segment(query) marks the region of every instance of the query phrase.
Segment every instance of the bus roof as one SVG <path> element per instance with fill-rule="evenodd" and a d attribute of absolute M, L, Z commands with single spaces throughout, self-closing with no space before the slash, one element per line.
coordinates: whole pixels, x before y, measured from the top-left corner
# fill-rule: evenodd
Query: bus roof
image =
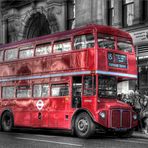
<path fill-rule="evenodd" d="M 54 39 L 65 36 L 72 35 L 76 33 L 78 33 L 82 31 L 88 30 L 92 30 L 95 29 L 99 31 L 97 32 L 108 34 L 115 36 L 117 36 L 127 38 L 131 40 L 132 40 L 132 39 L 129 33 L 117 28 L 112 27 L 103 25 L 91 24 L 81 27 L 66 31 L 56 33 L 52 34 L 46 35 L 43 36 L 30 39 L 26 39 L 19 41 L 11 43 L 5 44 L 0 44 L 0 48 L 5 48 L 13 46 L 17 46 L 23 44 L 32 43 L 30 42 L 40 41 L 48 39 Z"/>

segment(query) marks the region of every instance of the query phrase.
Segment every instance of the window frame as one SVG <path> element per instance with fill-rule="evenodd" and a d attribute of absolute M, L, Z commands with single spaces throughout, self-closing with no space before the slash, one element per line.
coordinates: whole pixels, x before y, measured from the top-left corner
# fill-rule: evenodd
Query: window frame
<path fill-rule="evenodd" d="M 34 55 L 35 57 L 46 56 L 53 54 L 52 53 L 52 45 L 53 47 L 52 42 L 48 42 L 46 43 L 38 44 L 35 46 Z M 49 53 L 45 54 L 41 54 L 37 55 L 37 48 L 39 47 L 43 48 L 41 47 L 47 47 L 45 46 L 50 46 L 50 48 L 51 48 Z"/>
<path fill-rule="evenodd" d="M 94 48 L 95 46 L 95 36 L 93 32 L 84 32 L 86 33 L 76 34 L 73 36 L 73 50 L 81 50 L 85 49 Z M 79 40 L 79 42 L 75 42 L 77 37 L 77 40 L 79 36 L 80 37 L 82 36 L 85 37 L 85 41 L 83 41 L 82 42 L 82 38 L 80 38 L 78 39 L 81 39 L 81 43 Z M 76 48 L 77 45 L 84 43 L 85 42 L 85 47 Z M 88 35 L 92 35 L 93 39 L 94 40 L 87 40 L 87 36 L 90 36 Z M 88 47 L 87 44 L 91 44 L 90 43 L 94 45 L 90 47 Z"/>
<path fill-rule="evenodd" d="M 67 52 L 72 51 L 72 42 L 71 38 L 67 38 L 63 39 L 55 40 L 53 43 L 53 51 L 52 49 L 53 53 L 54 54 L 55 54 Z M 64 43 L 70 43 L 70 50 L 64 51 L 66 50 L 62 50 L 64 49 L 63 47 L 61 51 L 60 49 L 58 53 L 57 51 L 59 50 L 55 49 L 55 45 L 62 44 L 62 48 Z"/>
<path fill-rule="evenodd" d="M 3 54 L 4 58 L 5 63 L 6 62 L 18 60 L 19 50 L 17 47 L 15 48 L 11 48 L 5 49 Z M 7 59 L 6 56 L 7 51 L 12 51 L 14 54 L 15 49 L 16 51 L 16 57 L 15 58 Z M 10 53 L 9 54 L 10 56 Z"/>
<path fill-rule="evenodd" d="M 109 2 L 108 0 L 108 25 L 113 26 L 114 24 L 115 8 L 114 9 L 115 6 L 114 5 L 115 1 L 114 0 L 110 0 Z"/>
<path fill-rule="evenodd" d="M 4 50 L 2 50 L 4 49 L 0 50 L 1 53 L 2 51 L 2 54 L 0 54 L 0 63 L 4 61 Z"/>
<path fill-rule="evenodd" d="M 51 83 L 50 86 L 50 96 L 53 97 L 66 97 L 70 95 L 70 84 L 67 82 L 63 82 L 61 83 Z M 60 85 L 64 85 L 65 83 L 65 87 L 67 84 L 68 90 L 68 95 L 58 95 L 56 96 L 52 95 L 52 86 L 54 85 L 58 85 L 56 86 Z M 55 86 L 54 88 L 56 88 Z M 58 88 L 58 87 L 57 86 L 57 88 Z M 59 92 L 60 94 L 60 91 Z"/>
<path fill-rule="evenodd" d="M 84 75 L 83 78 L 83 87 L 82 85 L 83 91 L 83 95 L 86 96 L 95 96 L 96 94 L 96 75 Z M 85 77 L 91 77 L 92 78 L 91 80 L 92 84 L 92 87 L 90 88 L 86 88 L 85 85 Z M 85 90 L 91 90 L 92 92 L 92 94 L 91 95 L 87 95 L 85 94 Z"/>
<path fill-rule="evenodd" d="M 134 4 L 134 0 L 129 0 L 129 3 L 127 0 L 123 0 L 123 26 L 125 27 L 129 27 L 134 25 L 134 21 L 133 23 L 134 19 L 134 16 L 135 11 Z M 133 17 L 131 21 L 133 22 L 129 25 L 128 22 L 129 22 L 128 19 L 129 16 L 127 11 L 129 6 L 133 7 L 132 11 L 131 9 L 130 11 L 129 15 L 130 14 L 134 15 L 132 17 Z"/>
<path fill-rule="evenodd" d="M 12 99 L 16 98 L 16 87 L 13 85 L 7 85 L 5 86 L 1 86 L 1 99 Z M 9 98 L 3 97 L 3 88 L 6 87 L 4 88 L 8 87 L 6 88 L 11 87 L 15 88 L 14 89 L 14 95 L 13 93 L 14 96 Z"/>
<path fill-rule="evenodd" d="M 50 97 L 50 84 L 48 83 L 34 83 L 32 86 L 32 97 L 35 98 L 46 98 Z M 48 85 L 48 96 L 44 97 L 46 96 L 37 97 L 39 96 L 35 97 L 34 94 L 34 86 L 37 85 L 42 85 L 43 88 L 43 85 Z"/>
<path fill-rule="evenodd" d="M 112 35 L 112 34 L 107 34 L 107 33 L 97 32 L 97 45 L 98 45 L 98 48 L 108 49 L 108 50 L 116 50 L 116 36 Z M 105 41 L 113 41 L 114 42 L 114 48 L 108 48 L 108 47 L 107 48 L 106 47 L 100 47 L 99 42 L 98 41 L 99 39 L 102 39 L 103 41 L 104 42 L 104 39 Z M 113 37 L 113 39 L 110 39 L 110 38 L 109 39 L 107 38 L 106 37 L 108 36 L 108 37 Z M 102 38 L 99 37 L 100 34 Z M 106 36 L 104 37 L 104 35 Z M 104 43 L 103 43 L 104 44 Z M 103 46 L 104 46 L 104 45 Z"/>
<path fill-rule="evenodd" d="M 35 54 L 34 48 L 30 48 L 28 49 L 19 49 L 18 55 L 20 60 L 32 58 L 34 57 L 34 52 Z M 20 55 L 20 53 L 24 51 L 28 51 L 27 50 L 33 51 L 32 56 L 27 57 L 29 56 L 26 57 L 23 57 L 23 59 Z"/>
<path fill-rule="evenodd" d="M 32 98 L 32 85 L 28 84 L 29 85 L 25 84 L 27 85 L 17 85 L 16 88 L 16 99 L 22 99 L 26 98 L 27 99 Z M 25 89 L 30 91 L 30 96 L 28 97 L 24 96 L 26 97 L 22 96 L 24 97 L 18 97 L 17 90 L 24 90 L 22 89 L 18 89 L 18 87 L 26 87 L 24 86 L 29 86 L 29 89 Z"/>

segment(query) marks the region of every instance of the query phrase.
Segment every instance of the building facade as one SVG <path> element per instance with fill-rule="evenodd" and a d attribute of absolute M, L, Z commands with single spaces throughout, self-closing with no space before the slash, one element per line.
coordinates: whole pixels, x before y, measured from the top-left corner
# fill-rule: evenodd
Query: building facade
<path fill-rule="evenodd" d="M 138 85 L 139 89 L 148 93 L 148 31 L 148 0 L 0 0 L 0 43 L 7 43 L 35 37 L 47 34 L 49 34 L 66 30 L 81 26 L 92 23 L 108 25 L 123 29 L 127 31 L 132 35 L 136 49 L 137 56 L 138 70 Z M 132 83 L 132 81 L 125 82 L 126 89 L 133 89 L 135 83 Z"/>

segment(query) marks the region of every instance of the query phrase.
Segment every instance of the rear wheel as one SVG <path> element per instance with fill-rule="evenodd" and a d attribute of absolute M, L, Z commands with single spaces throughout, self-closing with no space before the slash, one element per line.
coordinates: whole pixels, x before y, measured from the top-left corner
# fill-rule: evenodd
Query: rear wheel
<path fill-rule="evenodd" d="M 13 117 L 12 113 L 11 113 L 8 111 L 4 112 L 4 114 L 2 115 L 1 122 L 1 127 L 3 131 L 8 132 L 12 130 L 13 124 Z"/>
<path fill-rule="evenodd" d="M 80 113 L 77 117 L 75 121 L 75 132 L 78 137 L 84 138 L 88 138 L 94 134 L 95 132 L 95 125 L 92 120 L 91 118 L 87 113 L 83 112 L 84 113 Z"/>

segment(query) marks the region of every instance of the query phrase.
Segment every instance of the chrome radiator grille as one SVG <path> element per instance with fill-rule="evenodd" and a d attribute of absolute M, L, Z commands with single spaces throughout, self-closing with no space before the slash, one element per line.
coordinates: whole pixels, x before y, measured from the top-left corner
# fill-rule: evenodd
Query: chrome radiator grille
<path fill-rule="evenodd" d="M 111 112 L 111 128 L 130 128 L 131 126 L 131 112 L 129 110 L 117 109 L 112 109 Z"/>

